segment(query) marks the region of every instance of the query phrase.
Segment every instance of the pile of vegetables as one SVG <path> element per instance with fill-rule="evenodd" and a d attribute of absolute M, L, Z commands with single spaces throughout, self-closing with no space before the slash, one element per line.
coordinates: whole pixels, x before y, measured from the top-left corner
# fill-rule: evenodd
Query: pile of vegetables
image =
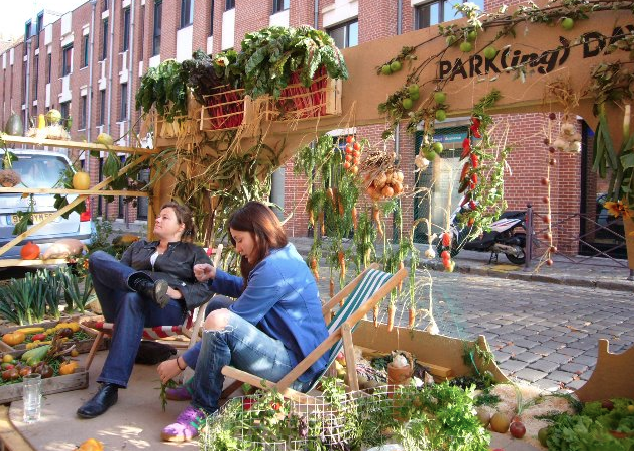
<path fill-rule="evenodd" d="M 54 336 L 59 336 L 60 342 L 87 340 L 93 338 L 85 332 L 77 322 L 60 322 L 54 326 L 49 328 L 39 327 L 31 327 L 21 328 L 11 332 L 5 333 L 2 337 L 3 343 L 15 349 L 24 349 L 29 350 L 41 346 L 51 344 Z"/>
<path fill-rule="evenodd" d="M 396 153 L 382 149 L 370 149 L 364 156 L 363 160 L 360 165 L 359 171 L 364 181 L 366 192 L 374 202 L 400 195 L 403 191 L 404 174 L 398 167 L 396 163 Z"/>
<path fill-rule="evenodd" d="M 40 374 L 43 379 L 55 376 L 73 374 L 79 366 L 78 362 L 69 358 L 65 358 L 66 355 L 72 355 L 75 347 L 67 348 L 64 345 L 65 341 L 61 330 L 54 334 L 50 344 L 42 345 L 26 351 L 18 358 L 14 358 L 11 354 L 5 354 L 2 358 L 1 368 L 2 368 L 0 385 L 4 385 L 22 382 L 23 377 L 32 373 Z"/>

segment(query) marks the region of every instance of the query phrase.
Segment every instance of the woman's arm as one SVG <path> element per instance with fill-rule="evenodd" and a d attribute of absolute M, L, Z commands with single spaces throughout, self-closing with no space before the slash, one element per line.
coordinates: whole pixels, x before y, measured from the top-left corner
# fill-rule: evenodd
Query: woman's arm
<path fill-rule="evenodd" d="M 241 295 L 244 283 L 243 278 L 229 274 L 219 268 L 215 268 L 215 277 L 207 282 L 210 289 L 215 292 L 221 294 L 231 297 L 236 298 Z"/>
<path fill-rule="evenodd" d="M 247 287 L 229 309 L 240 316 L 251 324 L 256 325 L 274 304 L 279 301 L 284 291 L 284 286 L 286 283 L 274 266 L 268 263 L 265 259 L 256 266 L 251 272 Z"/>

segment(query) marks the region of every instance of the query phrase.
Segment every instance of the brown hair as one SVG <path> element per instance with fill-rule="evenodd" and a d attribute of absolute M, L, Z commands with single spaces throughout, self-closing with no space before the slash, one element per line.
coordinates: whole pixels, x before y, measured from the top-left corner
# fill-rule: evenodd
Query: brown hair
<path fill-rule="evenodd" d="M 271 249 L 276 249 L 281 248 L 287 245 L 288 241 L 286 233 L 275 214 L 269 208 L 262 204 L 257 202 L 248 202 L 245 206 L 233 213 L 228 222 L 228 227 L 236 231 L 248 232 L 253 236 L 257 252 L 257 258 L 253 263 L 249 263 L 245 257 L 242 257 L 240 264 L 241 274 L 245 281 L 245 287 L 248 275 L 255 265 L 267 256 Z M 235 241 L 229 233 L 230 242 L 235 246 Z"/>
<path fill-rule="evenodd" d="M 166 208 L 171 208 L 174 212 L 179 223 L 180 224 L 184 224 L 185 228 L 181 237 L 181 242 L 193 242 L 195 237 L 196 231 L 194 223 L 192 214 L 188 207 L 179 204 L 175 202 L 168 202 L 161 207 L 161 211 Z"/>

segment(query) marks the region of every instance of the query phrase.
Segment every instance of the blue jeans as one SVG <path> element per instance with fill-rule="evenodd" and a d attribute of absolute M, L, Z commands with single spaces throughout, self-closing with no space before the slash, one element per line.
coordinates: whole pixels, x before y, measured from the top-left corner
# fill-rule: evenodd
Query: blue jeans
<path fill-rule="evenodd" d="M 275 382 L 281 379 L 293 369 L 289 353 L 282 342 L 271 338 L 233 312 L 229 312 L 229 319 L 227 327 L 221 331 L 203 331 L 202 345 L 196 366 L 194 376 L 190 382 L 189 388 L 192 392 L 192 404 L 210 414 L 218 410 L 218 404 L 222 391 L 224 380 L 221 370 L 223 366 L 229 365 L 257 376 Z M 311 382 L 297 382 L 291 387 L 303 392 L 309 388 Z"/>
<path fill-rule="evenodd" d="M 90 255 L 89 264 L 89 270 L 92 276 L 96 293 L 102 308 L 105 319 L 115 325 L 109 352 L 100 376 L 97 382 L 113 383 L 125 388 L 131 374 L 144 327 L 167 326 L 180 325 L 184 323 L 186 313 L 179 302 L 172 299 L 162 310 L 158 304 L 150 300 L 144 298 L 129 288 L 128 281 L 129 277 L 137 271 L 121 263 L 111 255 L 100 250 Z"/>

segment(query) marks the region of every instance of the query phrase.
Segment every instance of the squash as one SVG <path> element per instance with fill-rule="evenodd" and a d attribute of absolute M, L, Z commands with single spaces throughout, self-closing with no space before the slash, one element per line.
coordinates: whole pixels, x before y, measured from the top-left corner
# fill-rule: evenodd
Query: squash
<path fill-rule="evenodd" d="M 38 245 L 32 242 L 29 242 L 23 246 L 20 252 L 22 259 L 27 260 L 34 260 L 38 258 L 40 254 L 40 249 Z"/>
<path fill-rule="evenodd" d="M 104 448 L 102 443 L 93 438 L 90 438 L 81 444 L 77 451 L 104 451 Z"/>
<path fill-rule="evenodd" d="M 87 172 L 83 171 L 79 171 L 74 174 L 73 179 L 73 188 L 80 190 L 85 190 L 90 188 L 90 182 L 91 184 L 90 176 Z"/>
<path fill-rule="evenodd" d="M 19 136 L 23 135 L 24 131 L 24 128 L 22 120 L 20 116 L 14 112 L 12 112 L 7 121 L 5 125 L 5 131 L 8 135 Z"/>
<path fill-rule="evenodd" d="M 78 367 L 78 362 L 76 361 L 66 361 L 61 364 L 59 368 L 59 374 L 62 375 L 66 375 L 73 374 Z"/>
<path fill-rule="evenodd" d="M 24 334 L 18 331 L 11 333 L 7 333 L 3 335 L 2 340 L 4 343 L 12 347 L 16 345 L 21 344 L 25 339 L 26 338 Z"/>
<path fill-rule="evenodd" d="M 46 127 L 46 123 L 44 114 L 39 114 L 38 119 L 38 127 L 37 125 L 38 130 L 42 130 Z"/>

